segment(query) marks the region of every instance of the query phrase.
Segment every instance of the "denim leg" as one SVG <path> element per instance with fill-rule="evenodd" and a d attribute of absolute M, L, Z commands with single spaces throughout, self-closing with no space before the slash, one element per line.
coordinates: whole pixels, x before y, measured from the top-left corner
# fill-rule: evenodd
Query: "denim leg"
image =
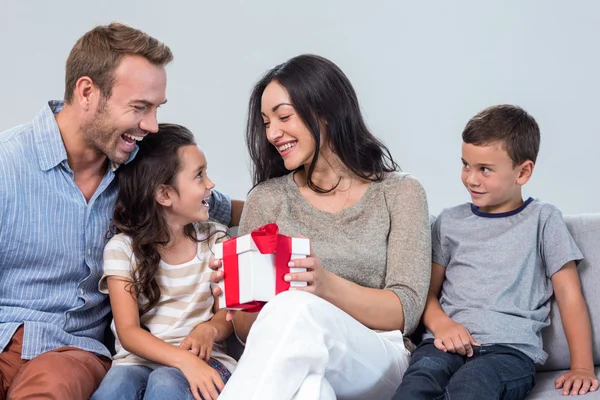
<path fill-rule="evenodd" d="M 165 399 L 174 400 L 194 400 L 189 384 L 187 380 L 181 371 L 175 368 L 167 367 L 162 367 L 153 371 L 148 380 L 147 388 L 145 394 L 144 400 L 161 400 Z M 222 363 L 212 358 L 210 358 L 207 364 L 217 371 L 225 384 L 232 375 Z M 199 392 L 200 398 L 203 398 L 201 394 Z"/>
<path fill-rule="evenodd" d="M 161 367 L 154 370 L 150 375 L 146 389 L 144 400 L 163 400 L 167 399 L 172 400 L 195 400 L 191 392 L 189 383 L 183 374 L 179 369 L 171 367 Z"/>
<path fill-rule="evenodd" d="M 395 395 L 391 400 L 401 400 L 414 399 L 418 400 L 442 398 L 444 394 L 445 389 L 453 374 L 465 364 L 465 357 L 455 353 L 446 353 L 436 348 L 433 343 L 432 338 L 424 341 L 420 344 L 412 355 L 409 366 Z"/>
<path fill-rule="evenodd" d="M 99 387 L 89 400 L 141 400 L 150 374 L 153 370 L 144 366 L 121 366 L 117 365 L 110 368 L 110 369 L 102 381 Z"/>
<path fill-rule="evenodd" d="M 494 345 L 481 347 L 472 358 L 468 360 L 466 364 L 455 373 L 447 387 L 446 398 L 454 400 L 479 400 L 484 399 L 521 400 L 529 393 L 535 384 L 535 367 L 531 359 L 519 351 L 505 346 Z"/>

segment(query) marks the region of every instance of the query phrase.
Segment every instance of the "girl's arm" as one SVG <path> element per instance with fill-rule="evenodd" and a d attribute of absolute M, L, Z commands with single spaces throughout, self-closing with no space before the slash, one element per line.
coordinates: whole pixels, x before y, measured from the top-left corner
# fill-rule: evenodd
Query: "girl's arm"
<path fill-rule="evenodd" d="M 167 343 L 141 328 L 138 311 L 137 295 L 131 287 L 129 280 L 116 276 L 108 276 L 107 281 L 109 294 L 117 335 L 122 346 L 129 352 L 147 360 L 164 365 L 177 368 L 182 372 L 188 381 L 194 399 L 198 400 L 205 399 L 216 399 L 218 395 L 217 389 L 222 392 L 224 384 L 217 371 L 212 368 L 198 356 L 187 350 Z"/>
<path fill-rule="evenodd" d="M 164 365 L 181 369 L 181 366 L 195 357 L 190 352 L 166 343 L 141 327 L 136 293 L 131 286 L 131 282 L 121 277 L 113 276 L 108 276 L 107 281 L 109 294 L 117 335 L 122 346 L 129 352 L 147 360 Z"/>
<path fill-rule="evenodd" d="M 215 299 L 213 311 L 217 310 L 209 321 L 201 323 L 191 331 L 189 335 L 182 341 L 180 347 L 197 355 L 202 359 L 208 361 L 211 356 L 214 343 L 223 341 L 229 337 L 233 331 L 233 327 L 231 321 L 226 321 L 227 310 L 218 310 L 218 297 L 213 295 Z"/>

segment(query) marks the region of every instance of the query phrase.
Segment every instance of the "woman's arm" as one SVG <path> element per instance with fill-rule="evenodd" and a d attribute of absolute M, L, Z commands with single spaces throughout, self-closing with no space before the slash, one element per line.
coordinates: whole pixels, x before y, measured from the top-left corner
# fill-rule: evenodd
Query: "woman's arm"
<path fill-rule="evenodd" d="M 368 288 L 349 281 L 329 272 L 322 267 L 318 258 L 314 256 L 294 261 L 294 266 L 308 268 L 309 272 L 290 275 L 290 279 L 311 282 L 307 288 L 298 289 L 315 293 L 340 308 L 371 329 L 384 330 L 401 330 L 408 335 L 416 328 L 425 304 L 431 273 L 431 237 L 426 196 L 422 186 L 415 178 L 404 177 L 401 182 L 390 182 L 396 195 L 391 199 L 388 206 L 391 222 L 387 246 L 387 263 L 385 289 Z"/>

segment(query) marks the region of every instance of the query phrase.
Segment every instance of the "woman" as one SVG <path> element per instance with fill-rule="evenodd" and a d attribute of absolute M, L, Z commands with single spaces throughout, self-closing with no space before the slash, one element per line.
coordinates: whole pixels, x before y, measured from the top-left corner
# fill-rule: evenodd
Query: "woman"
<path fill-rule="evenodd" d="M 300 55 L 271 70 L 256 84 L 250 99 L 246 140 L 254 167 L 254 187 L 248 196 L 240 225 L 240 235 L 267 223 L 276 222 L 282 234 L 293 236 L 302 235 L 311 239 L 313 254 L 306 259 L 293 261 L 296 267 L 309 269 L 304 273 L 291 273 L 286 279 L 307 282 L 308 286 L 280 294 L 257 314 L 239 312 L 233 317 L 237 334 L 246 344 L 243 357 L 219 399 L 253 398 L 259 399 L 389 399 L 395 391 L 408 364 L 409 354 L 402 337 L 415 329 L 422 313 L 430 278 L 430 235 L 426 196 L 420 182 L 401 172 L 386 147 L 369 132 L 362 118 L 356 94 L 344 73 L 331 61 L 312 55 Z M 221 260 L 213 260 L 212 267 L 217 269 Z"/>

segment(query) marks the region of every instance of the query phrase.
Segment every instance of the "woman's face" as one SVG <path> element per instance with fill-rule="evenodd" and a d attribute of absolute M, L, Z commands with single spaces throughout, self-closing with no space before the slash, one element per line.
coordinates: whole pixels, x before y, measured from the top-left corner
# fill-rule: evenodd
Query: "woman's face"
<path fill-rule="evenodd" d="M 283 159 L 286 169 L 290 170 L 294 170 L 303 165 L 307 165 L 312 161 L 315 151 L 315 141 L 313 136 L 307 127 L 296 112 L 285 88 L 281 86 L 278 82 L 274 81 L 268 84 L 263 93 L 261 100 L 261 113 L 265 127 L 267 139 L 277 150 Z"/>

